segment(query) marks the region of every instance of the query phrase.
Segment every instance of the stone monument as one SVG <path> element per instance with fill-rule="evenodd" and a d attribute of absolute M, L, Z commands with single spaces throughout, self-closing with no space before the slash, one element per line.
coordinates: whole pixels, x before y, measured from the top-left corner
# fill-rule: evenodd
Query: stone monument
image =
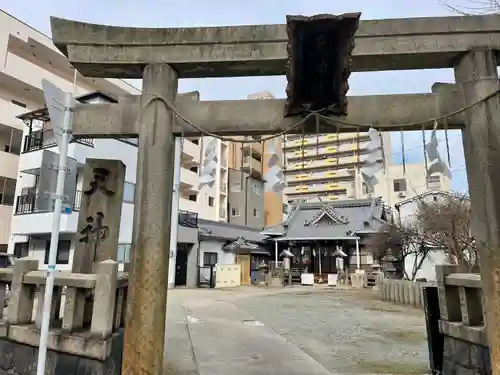
<path fill-rule="evenodd" d="M 46 375 L 64 375 L 85 373 L 117 375 L 121 374 L 123 343 L 123 327 L 129 274 L 118 271 L 117 255 L 118 239 L 125 173 L 125 165 L 119 160 L 88 159 L 84 170 L 82 199 L 72 272 L 56 272 L 49 331 Z M 39 271 L 38 261 L 30 258 L 16 259 L 14 269 L 0 269 L 0 304 L 4 302 L 6 286 L 11 281 L 10 299 L 6 317 L 0 312 L 0 374 L 25 375 L 34 375 L 36 371 L 45 285 L 45 271 Z"/>

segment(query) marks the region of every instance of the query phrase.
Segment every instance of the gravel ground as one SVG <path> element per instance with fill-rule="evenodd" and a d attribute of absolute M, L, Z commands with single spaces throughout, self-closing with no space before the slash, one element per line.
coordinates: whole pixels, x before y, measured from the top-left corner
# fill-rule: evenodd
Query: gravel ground
<path fill-rule="evenodd" d="M 293 344 L 334 374 L 351 375 L 369 374 L 418 375 L 428 374 L 428 354 L 423 311 L 380 301 L 375 291 L 334 290 L 320 287 L 299 287 L 288 288 L 244 288 L 224 290 L 175 290 L 169 293 L 167 328 L 166 374 L 185 375 L 197 374 L 197 364 L 193 361 L 189 335 L 186 329 L 186 308 L 214 313 L 220 316 L 233 316 L 231 311 L 245 313 L 274 331 Z"/>
<path fill-rule="evenodd" d="M 233 303 L 299 347 L 317 361 L 331 371 L 346 374 L 381 374 L 420 375 L 428 373 L 428 352 L 425 331 L 425 319 L 422 311 L 379 301 L 374 291 L 363 291 L 309 290 L 305 286 L 292 293 L 283 293 L 261 296 L 255 295 L 249 298 L 235 299 Z"/>

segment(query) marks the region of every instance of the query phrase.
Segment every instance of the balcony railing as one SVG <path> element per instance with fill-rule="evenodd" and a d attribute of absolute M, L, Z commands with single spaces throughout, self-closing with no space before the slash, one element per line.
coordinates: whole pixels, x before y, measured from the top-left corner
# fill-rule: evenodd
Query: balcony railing
<path fill-rule="evenodd" d="M 30 193 L 26 194 L 20 195 L 16 197 L 16 203 L 15 214 L 18 215 L 38 213 L 52 212 L 53 208 L 50 210 L 41 210 L 36 208 L 36 202 L 37 194 Z M 79 190 L 75 192 L 75 197 L 73 207 L 73 211 L 79 211 L 81 206 L 82 193 L 83 192 Z"/>
<path fill-rule="evenodd" d="M 45 130 L 39 130 L 25 136 L 25 140 L 24 144 L 23 153 L 31 152 L 36 151 L 47 148 L 56 146 L 56 139 L 54 133 L 52 129 L 47 129 Z M 92 147 L 94 146 L 93 139 L 91 138 L 79 138 L 77 139 L 73 138 L 70 142 L 80 143 L 81 144 Z"/>
<path fill-rule="evenodd" d="M 198 228 L 198 214 L 194 212 L 185 211 L 179 210 L 178 217 L 178 224 L 181 226 L 189 227 L 194 228 Z"/>

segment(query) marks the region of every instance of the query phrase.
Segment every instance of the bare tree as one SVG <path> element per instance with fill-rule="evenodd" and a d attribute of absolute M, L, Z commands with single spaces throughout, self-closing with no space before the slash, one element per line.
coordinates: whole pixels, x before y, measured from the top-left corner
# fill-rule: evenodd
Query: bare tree
<path fill-rule="evenodd" d="M 448 262 L 460 265 L 464 272 L 478 272 L 478 254 L 474 239 L 471 233 L 471 207 L 469 198 L 465 195 L 451 194 L 447 194 L 434 201 L 428 202 L 422 199 L 418 203 L 418 207 L 415 217 L 416 221 L 415 223 L 419 228 L 423 236 L 423 240 L 426 246 L 435 248 L 439 248 L 445 251 Z"/>
<path fill-rule="evenodd" d="M 496 13 L 500 12 L 500 0 L 467 0 L 466 3 L 468 5 L 460 5 L 456 3 L 463 3 L 463 1 L 451 0 L 438 0 L 442 5 L 452 12 L 464 15 L 478 15 Z"/>
<path fill-rule="evenodd" d="M 425 246 L 423 242 L 423 237 L 417 226 L 394 224 L 385 224 L 378 233 L 373 234 L 366 239 L 365 244 L 367 249 L 380 264 L 385 256 L 391 254 L 403 265 L 404 278 L 410 280 L 414 280 L 423 263 L 431 252 L 431 248 Z M 413 262 L 410 273 L 406 268 L 406 263 L 410 256 Z"/>

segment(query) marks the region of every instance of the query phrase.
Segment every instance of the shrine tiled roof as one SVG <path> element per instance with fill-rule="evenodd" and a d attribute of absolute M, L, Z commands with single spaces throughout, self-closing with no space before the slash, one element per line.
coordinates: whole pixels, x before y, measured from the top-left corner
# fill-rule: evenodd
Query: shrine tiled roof
<path fill-rule="evenodd" d="M 368 199 L 360 200 L 349 200 L 333 202 L 322 202 L 300 203 L 292 212 L 287 221 L 275 227 L 267 228 L 262 233 L 267 235 L 271 238 L 276 238 L 282 240 L 305 239 L 309 238 L 314 239 L 330 239 L 352 237 L 361 232 L 377 232 L 385 222 L 383 219 L 383 203 L 381 199 L 377 198 L 372 200 Z"/>
<path fill-rule="evenodd" d="M 199 231 L 200 236 L 207 238 L 214 238 L 234 241 L 240 238 L 242 238 L 248 241 L 258 243 L 264 243 L 267 236 L 261 233 L 261 229 L 255 229 L 251 228 L 224 222 L 215 221 L 200 219 L 198 219 Z"/>

